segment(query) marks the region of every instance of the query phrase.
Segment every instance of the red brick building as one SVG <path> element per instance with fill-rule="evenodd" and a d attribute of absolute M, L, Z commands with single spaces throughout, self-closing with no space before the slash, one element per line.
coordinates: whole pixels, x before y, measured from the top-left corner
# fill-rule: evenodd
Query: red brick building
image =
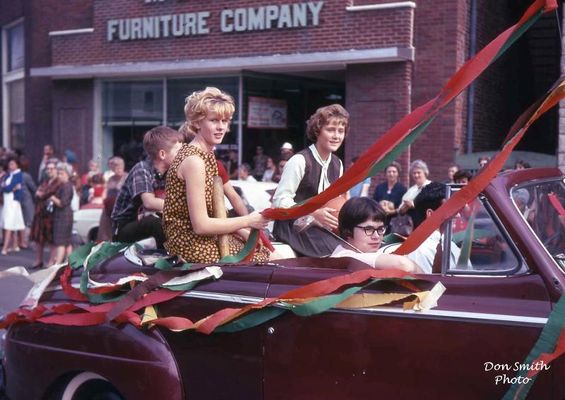
<path fill-rule="evenodd" d="M 161 123 L 176 127 L 182 122 L 184 98 L 191 92 L 213 84 L 234 95 L 238 110 L 225 146 L 218 150 L 237 149 L 244 160 L 251 160 L 256 146 L 261 144 L 268 154 L 277 155 L 281 143 L 289 141 L 298 149 L 308 145 L 304 137 L 304 121 L 317 107 L 339 101 L 351 112 L 351 130 L 342 155 L 347 161 L 359 154 L 403 116 L 436 95 L 445 82 L 469 56 L 518 19 L 530 1 L 444 0 L 409 1 L 373 0 L 276 1 L 262 0 L 220 0 L 215 2 L 195 0 L 46 0 L 26 1 L 0 0 L 0 25 L 2 29 L 2 145 L 21 149 L 37 161 L 44 143 L 53 143 L 58 150 L 73 149 L 84 166 L 90 157 L 104 161 L 109 155 L 122 153 L 127 156 L 146 130 Z M 434 179 L 443 180 L 448 163 L 464 159 L 465 153 L 496 150 L 517 115 L 542 94 L 559 75 L 560 44 L 555 15 L 544 17 L 474 85 L 472 92 L 461 95 L 433 122 L 426 133 L 401 159 L 405 167 L 410 159 L 423 158 L 429 165 Z M 520 149 L 556 156 L 559 140 L 557 110 L 534 127 Z"/>

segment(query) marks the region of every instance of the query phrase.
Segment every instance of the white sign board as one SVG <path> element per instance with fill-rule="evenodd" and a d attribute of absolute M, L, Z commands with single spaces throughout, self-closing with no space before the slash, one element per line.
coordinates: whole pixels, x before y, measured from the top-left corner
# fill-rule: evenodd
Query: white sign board
<path fill-rule="evenodd" d="M 287 104 L 285 100 L 250 96 L 249 98 L 248 111 L 248 119 L 247 124 L 249 128 L 283 129 L 287 129 Z"/>

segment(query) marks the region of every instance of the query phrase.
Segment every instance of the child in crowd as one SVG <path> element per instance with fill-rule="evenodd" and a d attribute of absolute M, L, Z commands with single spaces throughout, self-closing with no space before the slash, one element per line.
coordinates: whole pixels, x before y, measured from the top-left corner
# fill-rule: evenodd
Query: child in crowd
<path fill-rule="evenodd" d="M 133 242 L 150 237 L 154 237 L 158 248 L 162 248 L 165 238 L 160 216 L 154 214 L 163 212 L 164 200 L 155 194 L 164 191 L 166 174 L 168 169 L 182 144 L 183 138 L 179 132 L 165 126 L 161 126 L 152 129 L 144 135 L 143 144 L 144 149 L 148 155 L 148 159 L 140 161 L 132 168 L 118 194 L 111 216 L 113 227 L 113 240 L 123 242 Z M 138 218 L 141 205 L 146 212 Z M 148 215 L 147 211 L 153 213 Z"/>

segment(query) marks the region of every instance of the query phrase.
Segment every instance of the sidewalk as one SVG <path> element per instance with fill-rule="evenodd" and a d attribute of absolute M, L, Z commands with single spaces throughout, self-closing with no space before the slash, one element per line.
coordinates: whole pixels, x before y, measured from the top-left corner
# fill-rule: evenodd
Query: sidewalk
<path fill-rule="evenodd" d="M 35 250 L 31 248 L 23 249 L 18 252 L 11 252 L 6 255 L 0 255 L 0 271 L 10 268 L 14 266 L 23 266 L 28 268 L 34 266 L 35 256 Z M 49 258 L 47 251 L 45 254 L 45 261 Z"/>

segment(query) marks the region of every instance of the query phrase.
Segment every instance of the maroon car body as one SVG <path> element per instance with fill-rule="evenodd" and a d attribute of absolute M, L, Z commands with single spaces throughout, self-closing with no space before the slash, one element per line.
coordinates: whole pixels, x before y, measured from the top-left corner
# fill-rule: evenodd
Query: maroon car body
<path fill-rule="evenodd" d="M 436 308 L 423 312 L 404 311 L 395 306 L 353 310 L 335 309 L 307 318 L 287 313 L 262 325 L 239 332 L 205 335 L 194 332 L 175 333 L 164 329 L 139 330 L 131 326 L 110 324 L 87 328 L 38 324 L 20 324 L 11 327 L 6 338 L 4 366 L 7 385 L 6 392 L 10 399 L 79 398 L 68 386 L 78 375 L 84 378 L 75 388 L 90 380 L 107 383 L 104 390 L 92 385 L 92 393 L 109 393 L 107 398 L 146 399 L 362 399 L 373 398 L 396 399 L 480 399 L 501 398 L 510 385 L 495 380 L 502 375 L 512 378 L 517 372 L 494 370 L 522 363 L 538 338 L 552 308 L 565 290 L 565 229 L 555 212 L 544 203 L 549 193 L 557 193 L 563 205 L 565 186 L 563 173 L 555 169 L 533 169 L 499 174 L 479 198 L 480 210 L 476 216 L 470 267 L 453 267 L 444 259 L 442 274 L 421 275 L 421 287 L 428 288 L 440 280 L 446 288 Z M 348 273 L 347 258 L 337 267 L 323 259 L 299 259 L 258 266 L 245 265 L 225 267 L 221 279 L 202 284 L 182 296 L 158 306 L 160 315 L 180 315 L 196 320 L 225 307 L 240 307 L 312 282 Z M 540 374 L 530 393 L 531 398 L 565 399 L 565 361 L 562 357 Z M 95 271 L 109 281 L 140 268 L 117 256 Z M 60 291 L 50 291 L 43 298 L 48 303 L 69 301 Z M 458 243 L 453 221 L 447 230 L 446 243 Z M 377 285 L 369 290 L 388 291 L 390 287 Z"/>

